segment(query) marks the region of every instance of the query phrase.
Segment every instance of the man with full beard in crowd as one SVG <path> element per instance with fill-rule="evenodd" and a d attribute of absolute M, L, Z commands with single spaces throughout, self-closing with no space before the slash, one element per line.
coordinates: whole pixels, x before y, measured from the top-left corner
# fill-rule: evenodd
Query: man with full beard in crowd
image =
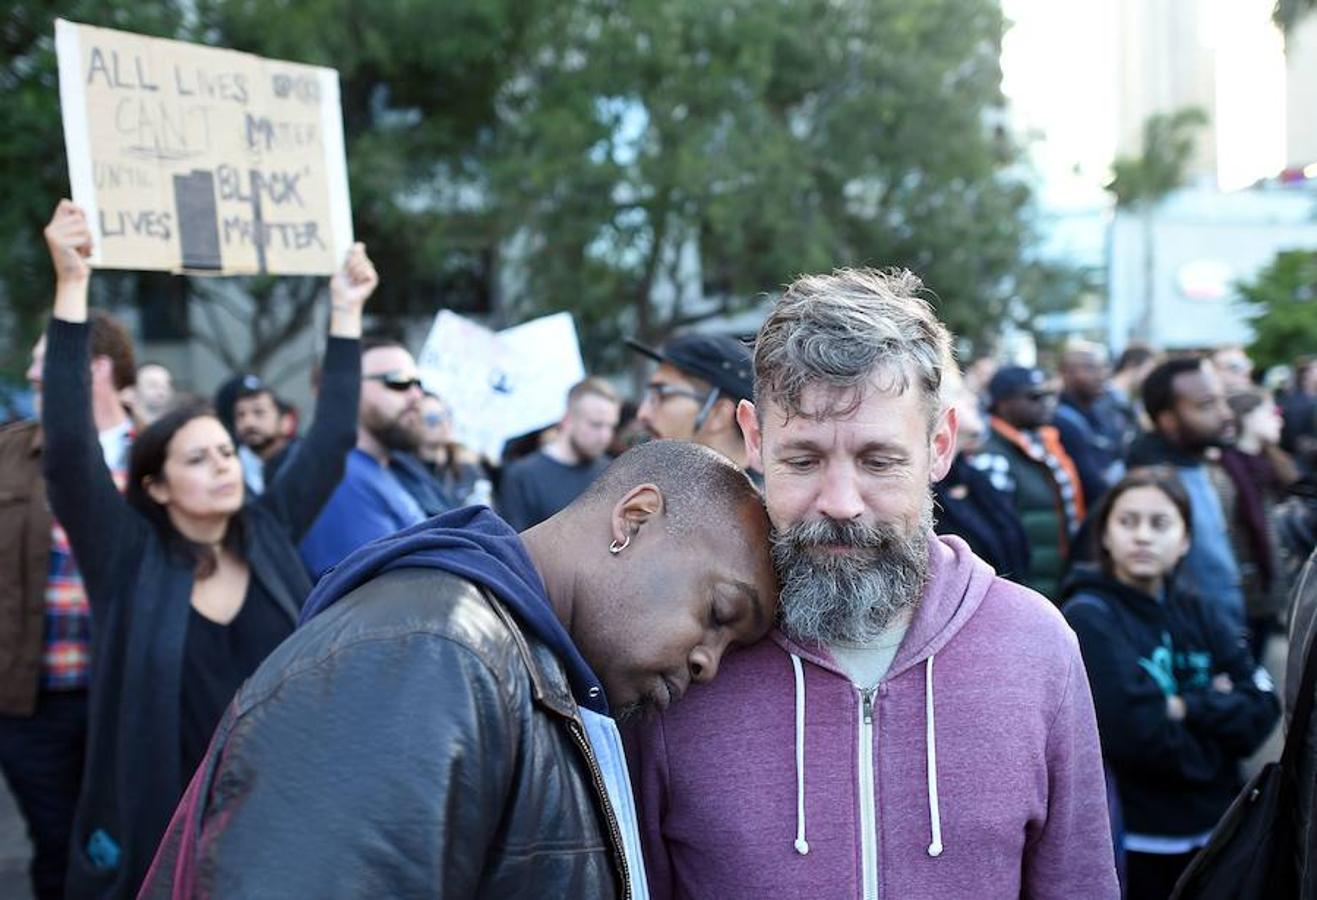
<path fill-rule="evenodd" d="M 920 296 L 923 285 L 909 272 L 844 271 L 798 279 L 774 306 L 756 339 L 754 405 L 744 401 L 737 412 L 752 460 L 761 461 L 780 587 L 781 627 L 766 640 L 725 660 L 717 684 L 692 688 L 685 702 L 643 723 L 627 737 L 650 887 L 654 897 L 1118 897 L 1098 737 L 1088 684 L 1074 636 L 1044 597 L 997 577 L 958 537 L 933 535 L 931 486 L 947 472 L 956 443 L 956 414 L 942 398 L 942 376 L 950 366 L 949 335 Z"/>
<path fill-rule="evenodd" d="M 305 565 L 314 580 L 359 547 L 375 539 L 418 523 L 426 518 L 425 511 L 394 471 L 393 453 L 413 453 L 419 445 L 422 432 L 420 409 L 423 393 L 415 359 L 401 343 L 369 337 L 362 342 L 362 377 L 356 448 L 348 456 L 344 478 L 299 548 Z"/>
<path fill-rule="evenodd" d="M 291 433 L 281 404 L 271 387 L 252 374 L 244 378 L 237 389 L 233 406 L 234 430 L 238 443 L 260 462 L 250 473 L 244 463 L 244 476 L 249 490 L 256 494 L 264 494 L 265 487 L 273 481 L 282 465 L 288 460 L 300 441 Z"/>

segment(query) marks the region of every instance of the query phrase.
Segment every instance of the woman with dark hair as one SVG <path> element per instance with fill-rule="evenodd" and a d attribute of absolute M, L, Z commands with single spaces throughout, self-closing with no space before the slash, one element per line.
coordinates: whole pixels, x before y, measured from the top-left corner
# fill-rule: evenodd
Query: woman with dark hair
<path fill-rule="evenodd" d="M 295 547 L 337 485 L 354 440 L 359 389 L 361 310 L 379 280 L 362 246 L 355 245 L 343 269 L 331 279 L 331 324 L 316 417 L 296 466 L 287 468 L 262 497 L 246 503 L 242 474 L 231 437 L 210 407 L 196 401 L 171 412 L 137 435 L 131 454 L 127 498 L 120 496 L 106 468 L 91 419 L 88 386 L 87 303 L 91 233 L 81 208 L 62 200 L 45 232 L 56 274 L 54 313 L 48 331 L 43 387 L 44 467 L 51 507 L 68 533 L 91 604 L 93 633 L 89 739 L 83 788 L 75 818 L 67 890 L 72 897 L 133 897 L 176 805 L 223 711 L 242 682 L 292 630 L 311 586 Z"/>
<path fill-rule="evenodd" d="M 444 400 L 435 393 L 427 391 L 421 401 L 422 423 L 422 439 L 416 455 L 437 484 L 450 509 L 471 505 L 489 505 L 491 489 L 490 482 L 476 455 L 456 441 L 453 434 L 453 413 Z"/>
<path fill-rule="evenodd" d="M 1094 522 L 1099 570 L 1076 570 L 1069 585 L 1063 612 L 1078 637 L 1093 694 L 1104 757 L 1116 783 L 1124 819 L 1124 846 L 1127 867 L 1126 896 L 1130 900 L 1164 900 L 1196 850 L 1203 845 L 1242 785 L 1239 763 L 1264 743 L 1280 712 L 1267 674 L 1257 666 L 1223 608 L 1175 588 L 1174 573 L 1190 547 L 1190 499 L 1174 471 L 1166 466 L 1132 470 L 1106 494 Z"/>
<path fill-rule="evenodd" d="M 1217 485 L 1227 510 L 1228 533 L 1240 568 L 1251 653 L 1262 660 L 1267 638 L 1279 630 L 1278 616 L 1286 607 L 1292 583 L 1281 561 L 1277 544 L 1277 507 L 1299 475 L 1295 464 L 1279 446 L 1282 424 L 1280 412 L 1274 400 L 1263 390 L 1251 390 L 1228 395 L 1227 402 L 1235 419 L 1237 436 L 1233 445 L 1222 450 L 1220 466 L 1229 483 Z"/>

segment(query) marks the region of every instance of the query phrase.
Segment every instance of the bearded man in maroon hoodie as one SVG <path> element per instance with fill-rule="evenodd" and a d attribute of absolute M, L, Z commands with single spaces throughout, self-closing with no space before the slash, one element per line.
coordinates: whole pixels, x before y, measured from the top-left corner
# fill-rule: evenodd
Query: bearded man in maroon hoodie
<path fill-rule="evenodd" d="M 949 335 L 922 298 L 923 285 L 909 272 L 846 271 L 797 279 L 774 306 L 756 339 L 754 405 L 743 400 L 737 412 L 751 460 L 763 471 L 781 593 L 781 627 L 767 639 L 724 660 L 717 684 L 692 686 L 686 701 L 641 724 L 627 739 L 651 894 L 666 897 L 1110 898 L 1119 897 L 1092 698 L 1074 635 L 1048 600 L 999 577 L 958 538 L 933 535 L 931 486 L 946 473 L 954 454 L 957 419 L 941 396 L 942 375 L 952 364 Z"/>

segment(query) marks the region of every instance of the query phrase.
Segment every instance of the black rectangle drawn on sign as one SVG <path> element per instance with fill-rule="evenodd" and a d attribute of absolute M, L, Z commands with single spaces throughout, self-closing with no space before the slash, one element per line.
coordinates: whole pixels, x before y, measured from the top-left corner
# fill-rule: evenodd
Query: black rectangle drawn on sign
<path fill-rule="evenodd" d="M 180 238 L 183 269 L 220 271 L 222 264 L 217 208 L 213 172 L 206 170 L 194 170 L 190 173 L 173 175 L 173 179 Z"/>
<path fill-rule="evenodd" d="M 261 199 L 260 174 L 258 170 L 249 170 L 251 200 L 252 206 L 252 222 L 254 241 L 257 253 L 257 264 L 258 272 L 263 275 L 267 273 L 266 233 L 263 218 L 263 208 Z"/>

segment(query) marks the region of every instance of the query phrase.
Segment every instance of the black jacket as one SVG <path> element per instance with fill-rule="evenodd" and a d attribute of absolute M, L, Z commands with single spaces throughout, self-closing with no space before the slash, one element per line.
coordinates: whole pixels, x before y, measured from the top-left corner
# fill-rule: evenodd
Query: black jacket
<path fill-rule="evenodd" d="M 1077 634 L 1093 694 L 1103 752 L 1116 779 L 1128 832 L 1146 835 L 1188 837 L 1212 830 L 1242 785 L 1238 763 L 1264 743 L 1279 715 L 1279 705 L 1266 673 L 1255 664 L 1244 643 L 1218 608 L 1174 589 L 1161 602 L 1093 570 L 1081 569 L 1072 576 L 1063 613 Z M 1172 721 L 1167 714 L 1167 696 L 1181 695 L 1188 711 L 1183 721 Z M 1212 678 L 1222 672 L 1230 676 L 1234 689 L 1227 694 L 1211 688 Z"/>
<path fill-rule="evenodd" d="M 313 617 L 273 653 L 242 689 L 224 717 L 198 778 L 190 787 L 163 842 L 141 896 L 285 897 L 608 898 L 623 895 L 622 848 L 565 669 L 548 646 L 522 628 L 503 603 L 465 579 L 436 569 L 398 568 L 371 579 Z"/>
<path fill-rule="evenodd" d="M 194 570 L 169 551 L 156 529 L 122 499 L 106 468 L 91 415 L 87 326 L 54 320 L 49 327 L 43 389 L 45 440 L 43 467 L 52 509 L 65 528 L 81 572 L 92 611 L 93 633 L 89 739 L 83 789 L 74 823 L 68 889 L 70 897 L 133 897 L 168 820 L 192 773 L 181 771 L 180 685 Z M 295 547 L 341 479 L 346 454 L 354 444 L 360 373 L 359 341 L 330 338 L 315 419 L 295 466 L 288 467 L 261 497 L 243 507 L 238 516 L 252 578 L 257 579 L 294 624 L 311 586 Z"/>
<path fill-rule="evenodd" d="M 1317 896 L 1317 830 L 1314 826 L 1314 814 L 1317 810 L 1317 712 L 1316 710 L 1305 735 L 1288 734 L 1286 739 L 1302 741 L 1298 769 L 1298 790 L 1295 805 L 1298 812 L 1296 824 L 1299 853 L 1298 865 L 1301 900 L 1314 900 Z M 1298 693 L 1302 682 L 1304 661 L 1317 635 L 1317 551 L 1314 551 L 1305 565 L 1293 592 L 1285 686 L 1286 727 L 1288 733 L 1299 698 Z"/>
<path fill-rule="evenodd" d="M 995 488 L 987 475 L 974 468 L 961 456 L 957 454 L 946 477 L 934 486 L 934 497 L 937 504 L 935 530 L 937 534 L 953 534 L 962 537 L 977 556 L 990 564 L 999 576 L 1019 581 L 1029 572 L 1030 552 L 1028 539 L 1010 496 Z"/>

